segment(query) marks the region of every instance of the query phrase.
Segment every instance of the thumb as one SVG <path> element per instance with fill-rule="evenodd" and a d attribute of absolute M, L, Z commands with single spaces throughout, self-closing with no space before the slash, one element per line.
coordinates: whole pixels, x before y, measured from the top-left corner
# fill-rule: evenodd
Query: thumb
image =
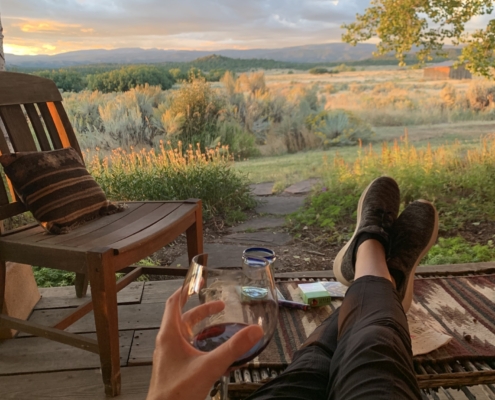
<path fill-rule="evenodd" d="M 263 331 L 261 327 L 257 325 L 250 325 L 237 333 L 225 343 L 220 346 L 216 349 L 208 354 L 208 361 L 209 365 L 214 366 L 214 373 L 219 376 L 224 374 L 230 366 L 238 359 L 254 347 L 263 337 Z"/>

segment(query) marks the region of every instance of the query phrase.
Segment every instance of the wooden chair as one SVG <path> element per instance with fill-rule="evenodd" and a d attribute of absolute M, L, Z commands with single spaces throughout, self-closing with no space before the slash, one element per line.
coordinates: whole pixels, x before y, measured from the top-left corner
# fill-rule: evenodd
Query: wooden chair
<path fill-rule="evenodd" d="M 86 293 L 88 277 L 91 288 L 91 298 L 72 313 L 50 328 L 0 314 L 0 326 L 25 332 L 60 342 L 99 354 L 105 391 L 108 396 L 119 395 L 121 386 L 117 300 L 117 292 L 126 286 L 143 273 L 162 274 L 184 276 L 188 269 L 174 268 L 164 268 L 128 267 L 158 250 L 186 232 L 189 259 L 203 250 L 201 201 L 193 199 L 180 202 L 130 202 L 126 211 L 107 216 L 82 226 L 64 235 L 48 235 L 38 224 L 32 224 L 10 231 L 3 230 L 3 220 L 24 213 L 26 209 L 9 187 L 0 183 L 0 278 L 0 313 L 4 300 L 7 261 L 65 270 L 75 272 L 77 297 L 82 297 Z M 62 96 L 53 81 L 20 73 L 0 72 L 0 127 L 2 120 L 9 140 L 0 133 L 0 150 L 2 154 L 23 151 L 44 151 L 68 147 L 72 147 L 82 154 L 77 140 L 62 104 Z M 91 310 L 94 311 L 97 340 L 63 331 Z M 119 271 L 129 272 L 116 283 L 115 273 Z"/>

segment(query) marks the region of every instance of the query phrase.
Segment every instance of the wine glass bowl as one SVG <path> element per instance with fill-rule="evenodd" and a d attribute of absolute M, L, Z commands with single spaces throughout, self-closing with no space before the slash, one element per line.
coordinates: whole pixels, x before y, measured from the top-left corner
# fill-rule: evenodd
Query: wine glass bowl
<path fill-rule="evenodd" d="M 269 262 L 262 258 L 252 257 L 243 260 L 242 267 L 215 267 L 222 264 L 216 261 L 214 255 L 204 253 L 193 258 L 181 292 L 181 316 L 182 332 L 185 338 L 192 346 L 201 351 L 209 352 L 224 343 L 240 330 L 249 325 L 259 325 L 263 331 L 263 336 L 255 346 L 230 366 L 234 368 L 244 364 L 254 358 L 267 346 L 277 326 L 278 308 L 275 285 Z"/>

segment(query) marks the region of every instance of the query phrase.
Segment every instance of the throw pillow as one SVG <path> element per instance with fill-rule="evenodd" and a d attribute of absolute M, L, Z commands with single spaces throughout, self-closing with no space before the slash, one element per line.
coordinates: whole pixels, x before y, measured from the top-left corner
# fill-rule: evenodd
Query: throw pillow
<path fill-rule="evenodd" d="M 0 161 L 17 194 L 26 207 L 46 230 L 55 234 L 66 233 L 76 226 L 80 225 L 87 221 L 122 210 L 123 206 L 110 203 L 101 188 L 88 172 L 81 158 L 74 148 L 64 148 L 59 150 L 39 152 L 23 152 L 1 155 Z"/>

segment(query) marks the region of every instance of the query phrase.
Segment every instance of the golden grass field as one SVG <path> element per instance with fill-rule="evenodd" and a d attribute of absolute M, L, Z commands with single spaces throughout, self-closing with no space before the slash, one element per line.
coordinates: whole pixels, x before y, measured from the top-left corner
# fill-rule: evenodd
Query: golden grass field
<path fill-rule="evenodd" d="M 340 108 L 364 115 L 372 115 L 374 120 L 380 121 L 380 115 L 398 115 L 399 122 L 393 126 L 372 126 L 375 133 L 372 145 L 379 149 L 382 142 L 392 142 L 399 139 L 407 130 L 409 142 L 417 148 L 425 148 L 429 143 L 433 148 L 458 141 L 466 148 L 478 147 L 481 137 L 495 135 L 495 121 L 491 119 L 491 115 L 472 115 L 466 110 L 465 118 L 461 115 L 452 121 L 439 115 L 447 110 L 442 108 L 442 91 L 446 86 L 454 88 L 458 102 L 464 101 L 470 86 L 475 83 L 487 84 L 481 77 L 470 80 L 424 80 L 422 70 L 393 67 L 371 67 L 361 70 L 336 74 L 314 75 L 294 71 L 290 75 L 287 70 L 277 70 L 265 72 L 266 83 L 269 89 L 281 93 L 301 87 L 318 85 L 319 96 L 325 96 L 326 100 L 325 109 Z M 358 157 L 357 147 L 336 147 L 326 150 L 317 150 L 260 158 L 236 163 L 236 168 L 246 174 L 255 182 L 276 181 L 276 189 L 281 190 L 288 185 L 304 179 L 324 176 L 324 167 L 323 160 L 332 160 L 337 154 L 350 162 Z M 399 123 L 400 115 L 423 115 L 426 123 L 417 123 L 412 119 Z M 330 94 L 328 88 L 343 85 L 343 89 Z M 380 107 L 373 107 L 374 102 L 380 102 Z M 493 110 L 485 110 L 485 114 L 491 114 Z"/>

